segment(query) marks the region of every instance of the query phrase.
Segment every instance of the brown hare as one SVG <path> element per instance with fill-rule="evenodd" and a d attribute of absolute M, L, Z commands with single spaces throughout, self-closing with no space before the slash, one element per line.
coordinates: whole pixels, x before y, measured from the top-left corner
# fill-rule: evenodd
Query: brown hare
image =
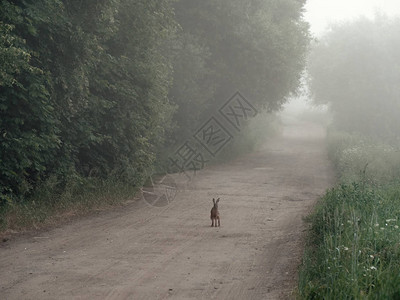
<path fill-rule="evenodd" d="M 211 218 L 212 222 L 211 227 L 217 227 L 217 220 L 218 222 L 218 228 L 220 225 L 220 217 L 218 209 L 218 203 L 220 199 L 219 197 L 216 201 L 213 197 L 213 201 L 214 205 L 211 210 Z"/>

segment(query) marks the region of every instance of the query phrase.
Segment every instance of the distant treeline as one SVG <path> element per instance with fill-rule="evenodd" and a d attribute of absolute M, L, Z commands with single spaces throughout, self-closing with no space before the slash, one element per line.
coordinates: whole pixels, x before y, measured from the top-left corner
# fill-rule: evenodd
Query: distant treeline
<path fill-rule="evenodd" d="M 309 41 L 308 25 L 301 19 L 305 1 L 293 0 L 183 0 L 179 1 L 159 0 L 0 0 L 0 204 L 26 201 L 39 185 L 52 178 L 55 193 L 61 192 L 69 182 L 93 178 L 112 178 L 137 186 L 142 183 L 145 171 L 152 168 L 166 148 L 193 130 L 204 116 L 239 89 L 257 106 L 273 111 L 281 107 L 287 96 L 298 88 Z"/>
<path fill-rule="evenodd" d="M 317 103 L 329 104 L 334 116 L 334 125 L 336 129 L 380 140 L 386 143 L 400 145 L 400 55 L 400 19 L 392 19 L 378 14 L 374 20 L 363 18 L 355 21 L 334 26 L 314 47 L 309 59 L 309 72 L 311 79 L 311 89 Z"/>

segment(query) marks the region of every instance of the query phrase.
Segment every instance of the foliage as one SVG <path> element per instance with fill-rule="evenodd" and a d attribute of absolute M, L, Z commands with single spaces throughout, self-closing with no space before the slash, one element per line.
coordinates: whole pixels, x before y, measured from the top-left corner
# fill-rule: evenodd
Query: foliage
<path fill-rule="evenodd" d="M 328 146 L 329 155 L 336 168 L 340 181 L 348 183 L 359 180 L 360 178 L 374 184 L 381 184 L 397 182 L 400 177 L 400 152 L 398 148 L 394 146 L 380 142 L 374 138 L 333 130 L 329 131 Z"/>
<path fill-rule="evenodd" d="M 270 139 L 282 133 L 282 122 L 279 116 L 272 113 L 261 112 L 248 122 L 239 133 L 235 134 L 231 143 L 228 147 L 223 148 L 216 158 L 216 163 L 227 162 L 232 160 L 245 153 L 250 153 L 259 150 Z"/>
<path fill-rule="evenodd" d="M 329 154 L 338 171 L 340 184 L 327 192 L 325 196 L 320 200 L 315 211 L 308 219 L 311 227 L 309 239 L 300 273 L 299 290 L 302 297 L 308 299 L 396 299 L 400 296 L 398 290 L 400 279 L 398 271 L 400 266 L 400 253 L 398 245 L 400 244 L 400 221 L 398 217 L 400 213 L 400 172 L 400 153 L 392 147 L 375 142 L 370 138 L 333 131 L 328 134 L 328 148 Z"/>
<path fill-rule="evenodd" d="M 0 57 L 1 61 L 0 82 L 0 202 L 12 202 L 16 195 L 23 196 L 32 190 L 34 184 L 42 178 L 48 171 L 47 162 L 55 160 L 56 151 L 60 144 L 56 122 L 53 114 L 54 108 L 50 100 L 50 92 L 49 75 L 44 69 L 36 64 L 37 55 L 20 35 L 20 27 L 24 27 L 28 34 L 34 34 L 35 29 L 23 15 L 22 8 L 2 0 L 0 14 L 1 18 L 0 25 Z"/>
<path fill-rule="evenodd" d="M 379 15 L 373 20 L 363 18 L 353 22 L 334 26 L 330 32 L 315 45 L 309 59 L 309 72 L 311 79 L 311 88 L 316 103 L 329 104 L 334 116 L 334 124 L 338 129 L 361 134 L 372 137 L 376 137 L 391 143 L 399 141 L 398 130 L 400 124 L 398 113 L 400 108 L 398 83 L 400 79 L 399 57 L 400 49 L 399 37 L 400 33 L 400 19 L 390 19 Z"/>
<path fill-rule="evenodd" d="M 0 56 L 1 62 L 0 85 L 0 114 L 1 135 L 0 158 L 0 191 L 2 203 L 21 200 L 33 194 L 36 187 L 54 175 L 58 183 L 53 189 L 61 193 L 69 180 L 95 176 L 99 178 L 114 177 L 123 182 L 139 185 L 147 168 L 151 168 L 157 148 L 162 144 L 164 130 L 169 127 L 173 107 L 168 101 L 167 96 L 171 80 L 171 67 L 166 57 L 162 54 L 162 44 L 175 30 L 172 8 L 168 1 L 145 1 L 109 0 L 83 2 L 42 0 L 36 1 L 10 1 L 2 0 L 0 14 Z"/>
<path fill-rule="evenodd" d="M 305 1 L 289 0 L 253 1 L 247 4 L 242 1 L 144 0 L 90 0 L 84 1 L 62 0 L 0 0 L 0 209 L 5 210 L 27 205 L 33 208 L 38 201 L 52 206 L 54 202 L 77 197 L 83 191 L 70 186 L 89 187 L 104 182 L 117 182 L 134 188 L 141 185 L 148 170 L 161 160 L 168 148 L 190 135 L 197 126 L 236 91 L 240 90 L 257 106 L 266 108 L 270 111 L 278 110 L 288 95 L 297 89 L 309 40 L 308 27 L 301 17 Z M 254 144 L 254 139 L 249 127 L 244 132 L 238 148 L 248 149 L 245 143 Z"/>
<path fill-rule="evenodd" d="M 112 179 L 103 180 L 98 178 L 86 178 L 79 181 L 71 180 L 65 184 L 65 187 L 61 193 L 55 194 L 59 181 L 57 177 L 51 176 L 45 181 L 41 182 L 29 200 L 23 203 L 9 205 L 0 210 L 0 234 L 15 231 L 21 231 L 34 228 L 36 229 L 43 228 L 64 222 L 91 212 L 107 209 L 111 207 L 119 206 L 123 205 L 136 193 L 138 188 L 124 183 L 118 180 Z"/>
<path fill-rule="evenodd" d="M 352 184 L 344 184 L 329 191 L 321 201 L 318 208 L 311 218 L 312 225 L 311 232 L 313 237 L 312 244 L 308 246 L 300 276 L 300 289 L 302 297 L 308 299 L 396 299 L 400 296 L 398 288 L 400 281 L 400 277 L 398 272 L 400 265 L 400 252 L 398 246 L 400 242 L 399 228 L 400 222 L 398 218 L 400 204 L 398 196 L 400 192 L 399 186 L 394 186 L 376 189 L 362 183 L 354 183 Z"/>
<path fill-rule="evenodd" d="M 296 91 L 299 86 L 309 41 L 308 24 L 301 18 L 305 1 L 284 0 L 252 1 L 229 0 L 211 1 L 182 0 L 175 3 L 176 18 L 182 29 L 173 48 L 174 84 L 169 96 L 179 106 L 174 119 L 177 126 L 175 132 L 178 137 L 193 133 L 193 129 L 213 113 L 238 90 L 259 108 L 263 107 L 270 111 L 277 111 L 285 101 L 285 97 Z"/>

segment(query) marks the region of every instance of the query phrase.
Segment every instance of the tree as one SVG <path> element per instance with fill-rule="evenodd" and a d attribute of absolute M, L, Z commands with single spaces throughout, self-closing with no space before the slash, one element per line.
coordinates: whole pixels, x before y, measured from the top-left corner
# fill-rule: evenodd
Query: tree
<path fill-rule="evenodd" d="M 309 42 L 308 24 L 302 18 L 304 1 L 284 0 L 251 1 L 227 0 L 211 1 L 181 0 L 175 4 L 176 18 L 182 29 L 175 45 L 174 66 L 174 85 L 169 96 L 178 106 L 178 111 L 174 118 L 178 126 L 177 135 L 181 136 L 199 126 L 197 121 L 212 113 L 238 89 L 258 106 L 273 111 L 279 110 L 288 95 L 295 92 L 299 86 Z"/>
<path fill-rule="evenodd" d="M 329 104 L 334 114 L 334 123 L 337 128 L 348 131 L 355 132 L 374 137 L 386 139 L 392 141 L 398 137 L 397 133 L 400 124 L 398 113 L 400 108 L 398 83 L 400 79 L 399 59 L 400 47 L 399 39 L 400 35 L 400 21 L 388 19 L 383 16 L 378 16 L 373 20 L 363 18 L 346 24 L 334 26 L 330 32 L 315 45 L 309 59 L 309 71 L 311 79 L 311 89 L 316 103 Z"/>
<path fill-rule="evenodd" d="M 169 61 L 162 53 L 163 44 L 175 30 L 172 9 L 168 1 L 131 1 L 125 0 L 120 3 L 118 12 L 115 16 L 116 21 L 119 25 L 115 33 L 105 42 L 104 49 L 100 61 L 91 71 L 90 94 L 94 104 L 89 109 L 87 116 L 96 126 L 98 136 L 102 135 L 103 139 L 80 152 L 82 162 L 87 163 L 86 167 L 89 172 L 100 165 L 103 169 L 101 174 L 112 174 L 117 175 L 119 179 L 128 181 L 133 184 L 140 185 L 144 174 L 154 163 L 157 150 L 161 147 L 165 131 L 170 127 L 170 121 L 173 111 L 167 97 L 172 80 L 172 71 Z"/>
<path fill-rule="evenodd" d="M 2 0 L 0 14 L 0 62 L 1 66 L 0 77 L 0 202 L 11 202 L 15 195 L 23 196 L 32 190 L 33 186 L 48 172 L 48 161 L 55 160 L 56 152 L 60 144 L 58 133 L 56 125 L 57 121 L 53 116 L 54 108 L 50 100 L 49 74 L 36 63 L 37 55 L 27 44 L 26 40 L 22 38 L 20 33 L 35 34 L 36 29 L 19 6 Z"/>
<path fill-rule="evenodd" d="M 63 0 L 1 0 L 0 19 L 0 122 L 1 128 L 0 160 L 0 193 L 3 200 L 18 199 L 22 200 L 31 194 L 39 184 L 53 177 L 58 183 L 55 192 L 62 192 L 68 182 L 93 177 L 103 179 L 112 177 L 132 185 L 141 185 L 146 170 L 153 167 L 157 155 L 165 151 L 164 137 L 168 135 L 174 142 L 192 132 L 199 122 L 239 89 L 256 104 L 271 110 L 278 110 L 286 96 L 297 89 L 309 39 L 307 25 L 302 19 L 303 0 L 259 0 L 248 3 L 237 0 L 202 1 L 186 0 L 91 0 L 85 1 Z"/>
<path fill-rule="evenodd" d="M 161 145 L 165 129 L 169 127 L 173 107 L 169 102 L 167 96 L 171 81 L 171 67 L 168 59 L 162 52 L 164 43 L 175 30 L 172 8 L 168 0 L 140 1 L 117 0 L 85 1 L 23 0 L 19 1 L 1 0 L 0 54 L 1 62 L 0 84 L 1 142 L 0 146 L 1 198 L 9 201 L 13 198 L 22 200 L 32 192 L 38 184 L 55 175 L 59 183 L 57 188 L 61 191 L 67 182 L 72 179 L 92 177 L 103 178 L 116 177 L 121 181 L 136 185 L 140 184 L 147 169 L 152 167 L 157 149 Z"/>

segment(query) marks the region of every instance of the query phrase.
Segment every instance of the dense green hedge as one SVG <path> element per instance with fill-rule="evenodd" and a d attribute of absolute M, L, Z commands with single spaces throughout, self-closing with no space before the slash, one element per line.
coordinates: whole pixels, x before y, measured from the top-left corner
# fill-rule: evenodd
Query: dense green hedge
<path fill-rule="evenodd" d="M 0 122 L 1 133 L 0 160 L 0 196 L 3 201 L 21 201 L 31 195 L 37 185 L 55 175 L 59 184 L 55 189 L 63 190 L 66 182 L 82 177 L 92 176 L 105 178 L 112 175 L 135 186 L 141 183 L 143 171 L 151 165 L 155 158 L 155 147 L 162 143 L 162 131 L 166 128 L 173 110 L 167 99 L 168 90 L 172 79 L 170 62 L 162 55 L 159 44 L 175 32 L 176 24 L 168 1 L 46 1 L 8 1 L 2 0 L 0 14 L 0 55 L 1 59 Z"/>

